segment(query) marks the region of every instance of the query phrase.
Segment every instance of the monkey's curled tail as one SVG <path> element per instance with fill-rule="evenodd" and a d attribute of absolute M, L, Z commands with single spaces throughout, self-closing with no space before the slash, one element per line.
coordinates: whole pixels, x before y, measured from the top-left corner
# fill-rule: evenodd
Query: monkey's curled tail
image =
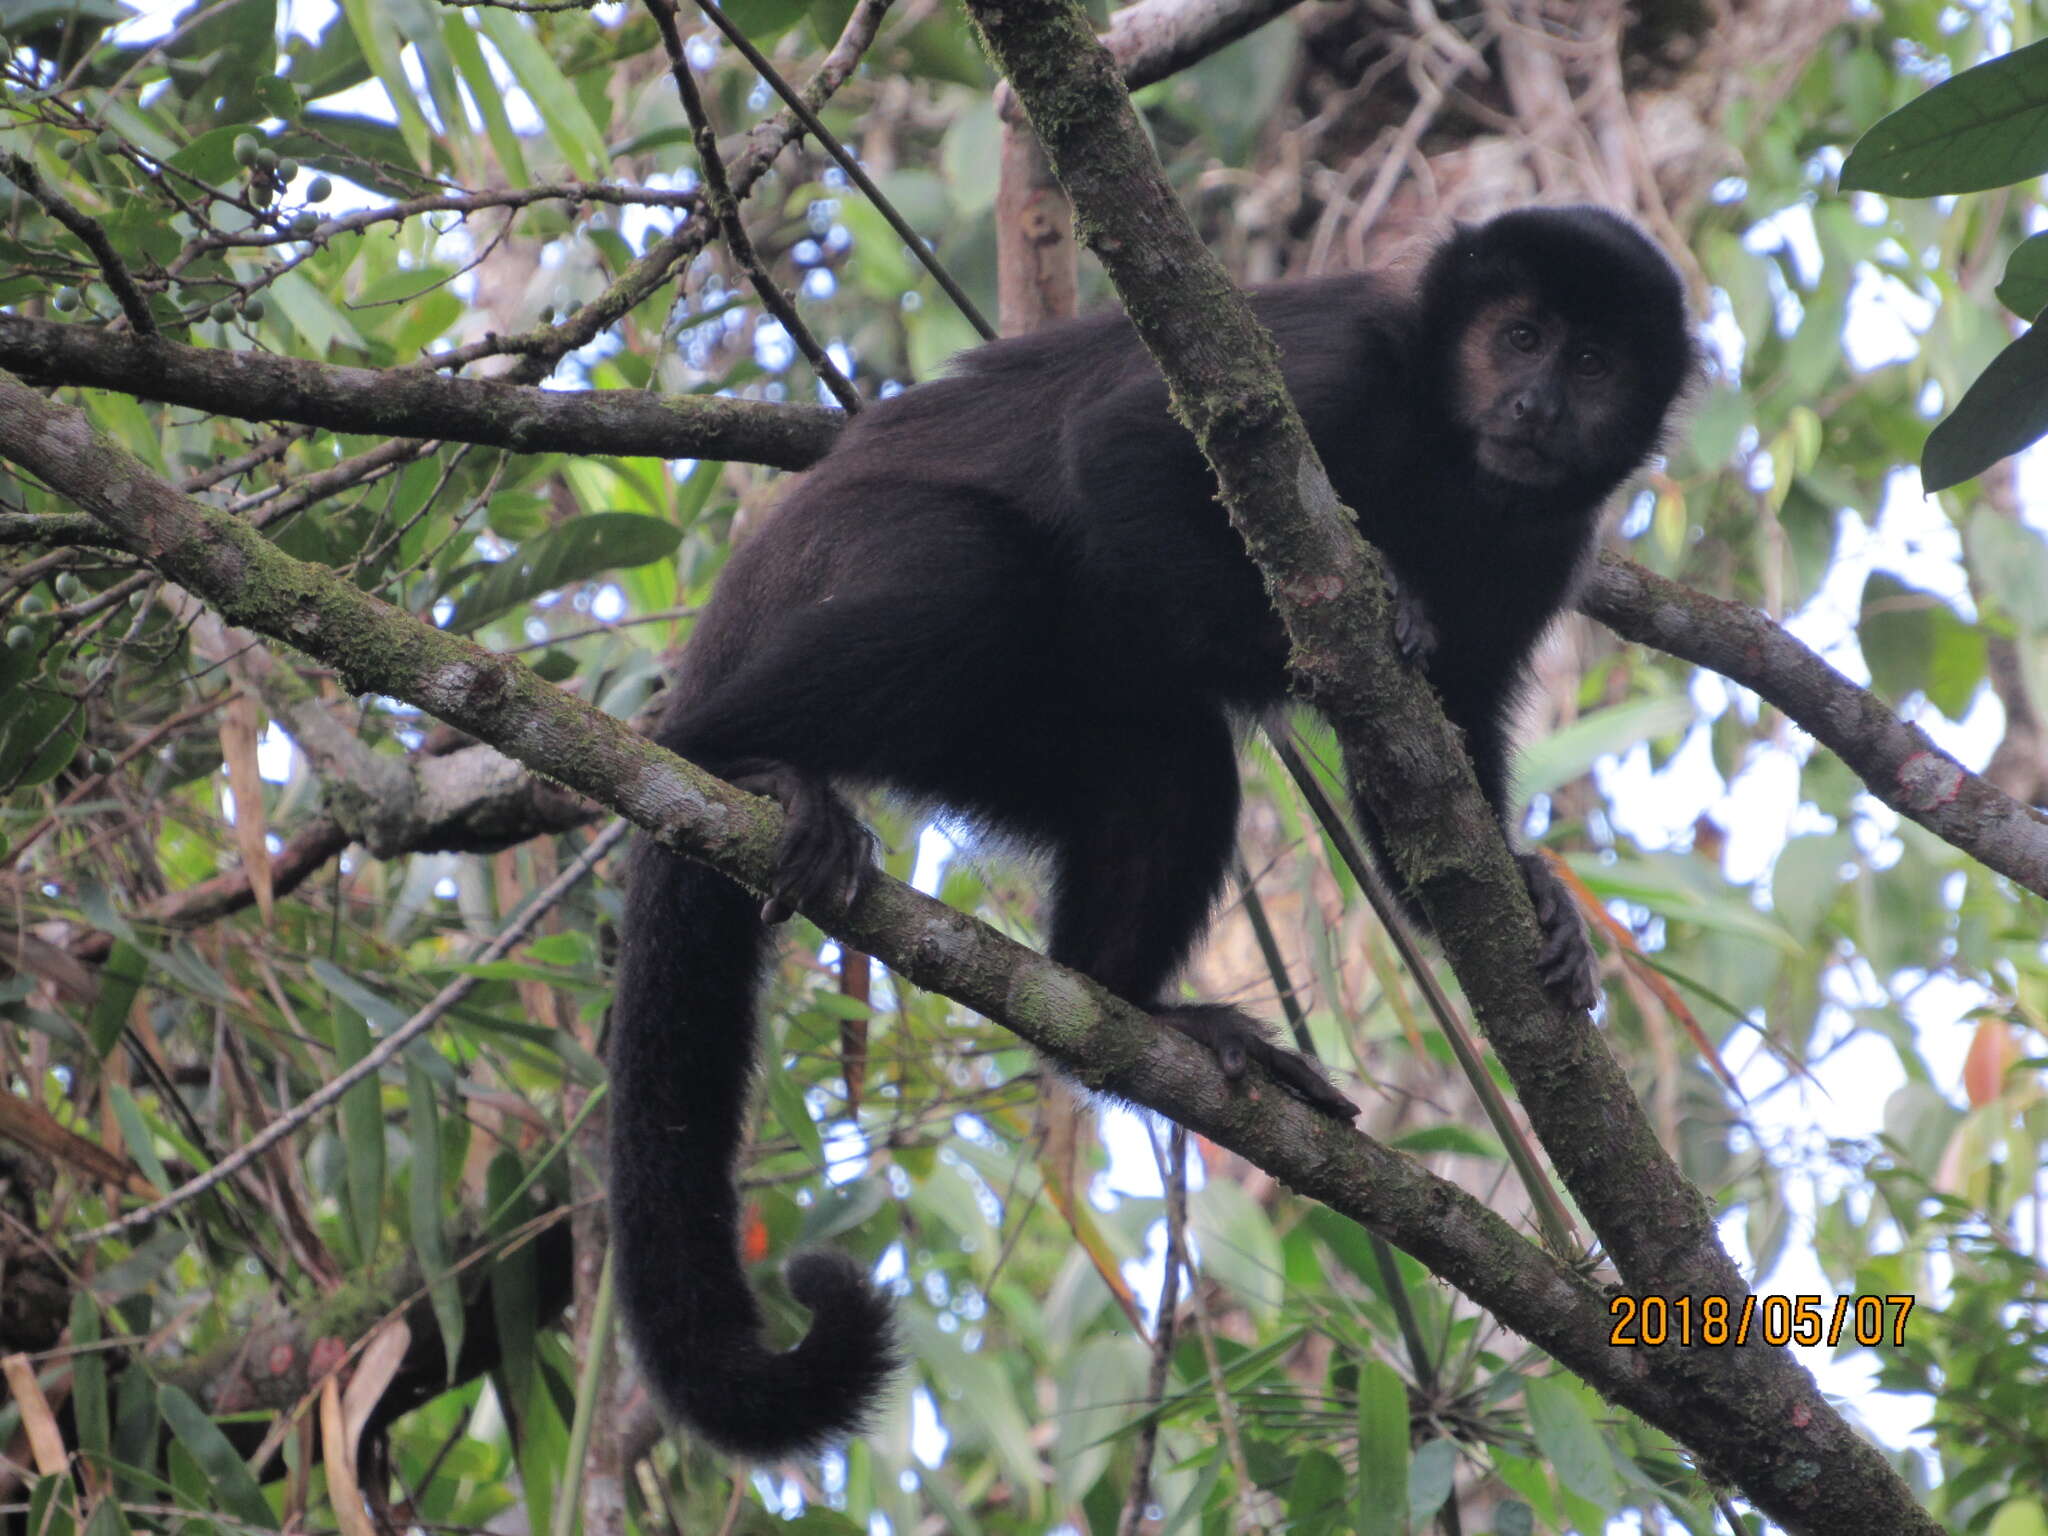
<path fill-rule="evenodd" d="M 721 874 L 643 840 L 632 856 L 610 1043 L 611 1223 L 619 1301 L 643 1373 L 667 1413 L 727 1451 L 765 1460 L 814 1450 L 858 1427 L 894 1365 L 890 1308 L 858 1265 L 842 1254 L 814 1251 L 793 1257 L 785 1272 L 791 1294 L 814 1315 L 806 1337 L 786 1353 L 771 1351 L 760 1340 L 761 1313 L 741 1267 L 738 1196 L 733 1182 L 756 1050 L 756 999 L 766 945 L 756 899 Z"/>

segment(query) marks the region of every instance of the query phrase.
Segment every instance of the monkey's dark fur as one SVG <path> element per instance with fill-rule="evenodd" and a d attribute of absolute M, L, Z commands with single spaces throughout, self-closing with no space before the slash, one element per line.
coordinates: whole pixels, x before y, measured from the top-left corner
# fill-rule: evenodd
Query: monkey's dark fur
<path fill-rule="evenodd" d="M 658 740 L 715 773 L 779 799 L 790 813 L 772 898 L 764 904 L 719 873 L 643 841 L 633 861 L 611 1036 L 612 1230 L 623 1311 L 644 1372 L 670 1414 L 723 1448 L 763 1459 L 813 1448 L 856 1428 L 894 1365 L 888 1305 L 849 1258 L 814 1252 L 790 1261 L 790 1291 L 815 1317 L 801 1344 L 772 1353 L 739 1260 L 734 1169 L 756 1056 L 755 994 L 765 962 L 765 919 L 860 881 L 868 842 L 832 785 L 883 785 L 934 801 L 1045 854 L 1051 866 L 1050 954 L 1208 1045 L 1233 1077 L 1255 1056 L 1291 1090 L 1332 1114 L 1356 1112 L 1316 1071 L 1231 1008 L 1174 1006 L 1167 988 L 1203 929 L 1231 858 L 1239 801 L 1232 720 L 1279 704 L 1286 692 L 1284 635 L 1191 438 L 1169 415 L 1164 384 L 1124 318 L 1107 314 L 985 347 L 961 357 L 953 373 L 865 411 L 730 562 L 676 677 Z M 1253 295 L 1258 316 L 1280 341 L 1288 384 L 1339 495 L 1398 577 L 1397 642 L 1437 688 L 1497 812 L 1508 815 L 1508 720 L 1537 638 L 1571 596 L 1609 494 L 1653 452 L 1695 362 L 1681 287 L 1668 261 L 1627 221 L 1593 208 L 1523 210 L 1451 234 L 1412 291 L 1368 275 L 1284 285 Z M 1544 979 L 1567 1002 L 1593 1002 L 1591 951 L 1568 900 L 1540 861 L 1523 858 L 1545 934 Z"/>

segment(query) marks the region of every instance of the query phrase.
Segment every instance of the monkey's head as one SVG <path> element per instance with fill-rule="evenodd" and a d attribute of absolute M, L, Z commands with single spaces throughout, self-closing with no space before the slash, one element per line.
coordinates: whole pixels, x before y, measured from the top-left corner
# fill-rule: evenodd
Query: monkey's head
<path fill-rule="evenodd" d="M 1599 501 L 1660 445 L 1667 415 L 1698 366 L 1682 286 L 1670 262 L 1633 223 L 1602 208 L 1581 206 L 1511 211 L 1477 227 L 1461 226 L 1434 256 L 1422 280 L 1420 333 L 1437 351 L 1435 366 L 1445 415 L 1469 440 L 1471 458 L 1503 491 L 1551 493 L 1574 509 Z"/>

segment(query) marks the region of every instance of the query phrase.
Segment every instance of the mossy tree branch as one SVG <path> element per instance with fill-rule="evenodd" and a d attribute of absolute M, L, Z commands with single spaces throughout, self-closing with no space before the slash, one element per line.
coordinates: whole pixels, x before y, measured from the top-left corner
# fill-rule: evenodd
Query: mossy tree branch
<path fill-rule="evenodd" d="M 1610 1310 L 1598 1286 L 1532 1244 L 1466 1191 L 1260 1080 L 1233 1088 L 1207 1052 L 1075 974 L 971 918 L 878 872 L 852 907 L 806 906 L 806 914 L 840 942 L 883 959 L 896 973 L 1000 1021 L 1088 1084 L 1169 1116 L 1397 1244 L 1617 1401 L 1662 1426 L 1686 1423 L 1702 1406 L 1697 1397 L 1658 1377 L 1644 1353 L 1609 1348 Z M 150 564 L 236 624 L 286 643 L 342 673 L 350 689 L 406 700 L 617 811 L 674 847 L 758 888 L 770 872 L 782 815 L 771 802 L 742 793 L 636 735 L 628 726 L 544 682 L 529 669 L 383 603 L 327 568 L 293 560 L 235 517 L 183 496 L 93 430 L 81 411 L 51 401 L 0 372 L 0 456 L 15 461 L 115 531 Z"/>
<path fill-rule="evenodd" d="M 1525 889 L 1455 735 L 1425 684 L 1395 658 L 1385 570 L 1339 505 L 1282 383 L 1276 350 L 1186 219 L 1138 122 L 1112 60 L 1071 0 L 968 0 L 969 12 L 1029 115 L 1075 208 L 1082 238 L 1099 257 L 1170 387 L 1175 408 L 1217 473 L 1225 505 L 1262 573 L 1291 640 L 1295 686 L 1332 722 L 1353 780 L 1359 783 L 1553 1162 L 1633 1292 L 1742 1302 L 1748 1286 L 1718 1240 L 1710 1208 L 1658 1142 L 1620 1067 L 1586 1015 L 1554 1005 L 1536 980 L 1537 928 Z M 1848 1427 L 1789 1353 L 1758 1344 L 1722 1351 L 1668 1349 L 1644 1354 L 1645 1368 L 1687 1408 L 1657 1423 L 1734 1479 L 1759 1508 L 1797 1532 L 1933 1532 L 1939 1529 L 1876 1450 Z"/>

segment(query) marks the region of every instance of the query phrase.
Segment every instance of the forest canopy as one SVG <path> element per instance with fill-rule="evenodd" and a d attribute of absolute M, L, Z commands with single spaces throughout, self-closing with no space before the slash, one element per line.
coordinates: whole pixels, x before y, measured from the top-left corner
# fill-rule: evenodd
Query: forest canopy
<path fill-rule="evenodd" d="M 2048 547 L 2034 316 L 2047 309 L 2033 8 L 1149 0 L 1115 11 L 1027 0 L 495 0 L 0 4 L 0 1520 L 8 1531 L 1272 1532 L 1959 1531 L 2048 1536 L 2048 1102 Z M 783 1340 L 802 1331 L 777 1265 L 806 1245 L 848 1251 L 894 1294 L 906 1371 L 871 1431 L 815 1460 L 749 1468 L 664 1429 L 618 1342 L 604 1253 L 605 1024 L 630 826 L 762 888 L 779 813 L 646 741 L 665 673 L 730 557 L 859 408 L 939 375 L 962 348 L 1112 303 L 1137 314 L 1263 568 L 1356 543 L 1315 509 L 1309 459 L 1204 366 L 1259 366 L 1201 252 L 1242 285 L 1367 268 L 1403 273 L 1457 221 L 1562 201 L 1625 211 L 1678 264 L 1708 361 L 1669 449 L 1615 501 L 1600 563 L 1545 650 L 1521 726 L 1517 828 L 1570 885 L 1602 960 L 1595 1020 L 1545 999 L 1520 884 L 1466 881 L 1420 945 L 1373 900 L 1338 781 L 1360 765 L 1401 806 L 1397 858 L 1507 862 L 1427 692 L 1395 658 L 1383 596 L 1274 583 L 1308 712 L 1246 732 L 1239 874 L 1188 985 L 1277 1022 L 1365 1109 L 1354 1134 L 1272 1090 L 1255 1096 L 1043 959 L 1038 880 L 923 807 L 864 800 L 887 881 L 783 929 L 764 1014 L 771 1045 L 743 1169 L 743 1248 Z"/>

